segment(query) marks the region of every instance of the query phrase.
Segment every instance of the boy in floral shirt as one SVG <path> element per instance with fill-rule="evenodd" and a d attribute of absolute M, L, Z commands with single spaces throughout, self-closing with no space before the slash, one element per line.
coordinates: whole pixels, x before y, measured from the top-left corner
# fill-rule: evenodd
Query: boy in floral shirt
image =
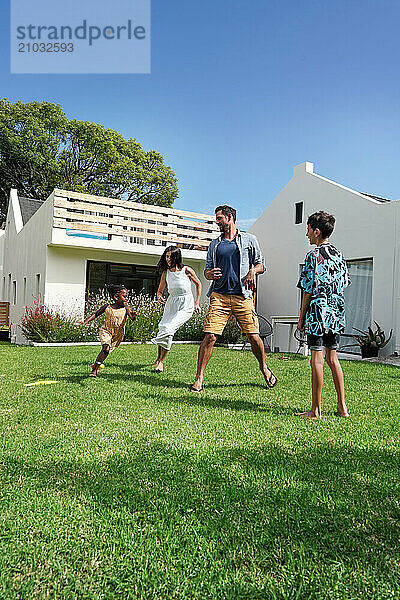
<path fill-rule="evenodd" d="M 343 372 L 337 356 L 340 334 L 345 330 L 344 296 L 344 289 L 350 284 L 346 263 L 342 255 L 329 241 L 329 237 L 333 231 L 335 223 L 335 217 L 319 210 L 308 218 L 307 225 L 307 234 L 310 244 L 318 246 L 307 254 L 298 285 L 303 292 L 300 316 L 297 326 L 299 331 L 305 331 L 311 352 L 312 386 L 312 405 L 311 410 L 296 414 L 314 419 L 321 417 L 321 402 L 323 382 L 323 368 L 324 362 L 323 347 L 325 347 L 325 358 L 331 370 L 338 399 L 337 408 L 337 416 L 348 417 L 345 401 Z"/>

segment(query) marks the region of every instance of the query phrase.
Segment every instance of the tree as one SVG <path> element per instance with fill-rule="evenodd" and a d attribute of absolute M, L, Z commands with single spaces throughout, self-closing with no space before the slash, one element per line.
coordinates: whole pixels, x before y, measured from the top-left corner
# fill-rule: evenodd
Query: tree
<path fill-rule="evenodd" d="M 17 188 L 20 195 L 45 200 L 55 187 L 68 190 L 131 200 L 138 202 L 163 206 L 171 206 L 178 193 L 176 177 L 171 168 L 164 164 L 162 155 L 154 150 L 145 151 L 135 139 L 126 139 L 118 132 L 95 123 L 68 119 L 59 105 L 47 102 L 13 103 L 4 98 L 0 103 L 0 217 L 5 215 L 11 187 Z"/>

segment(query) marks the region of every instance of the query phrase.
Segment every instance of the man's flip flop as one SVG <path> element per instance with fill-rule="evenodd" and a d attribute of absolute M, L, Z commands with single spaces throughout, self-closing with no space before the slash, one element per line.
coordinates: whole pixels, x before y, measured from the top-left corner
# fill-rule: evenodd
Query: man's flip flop
<path fill-rule="evenodd" d="M 278 380 L 277 377 L 272 373 L 274 372 L 270 371 L 270 377 L 266 380 L 267 386 L 271 389 L 276 386 L 277 382 L 278 384 Z M 271 379 L 274 379 L 273 383 L 271 383 Z"/>
<path fill-rule="evenodd" d="M 195 385 L 191 385 L 189 388 L 190 392 L 199 393 L 204 389 L 202 387 L 198 389 L 193 386 Z"/>

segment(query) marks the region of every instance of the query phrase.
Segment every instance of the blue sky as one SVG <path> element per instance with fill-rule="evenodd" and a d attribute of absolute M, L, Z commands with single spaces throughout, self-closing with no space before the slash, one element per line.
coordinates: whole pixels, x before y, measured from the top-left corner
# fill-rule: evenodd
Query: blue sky
<path fill-rule="evenodd" d="M 280 2 L 265 0 L 204 0 L 200 3 L 181 0 L 152 0 L 152 72 L 148 75 L 11 75 L 9 65 L 9 14 L 7 6 L 0 8 L 1 96 L 13 101 L 45 100 L 61 104 L 68 117 L 101 123 L 139 141 L 145 149 L 154 148 L 161 152 L 178 177 L 180 194 L 175 207 L 210 213 L 217 204 L 227 203 L 236 207 L 243 225 L 248 226 L 280 191 L 291 177 L 293 166 L 306 160 L 314 162 L 316 172 L 357 190 L 395 199 L 400 197 L 398 166 L 400 131 L 399 38 L 400 6 L 398 2 L 375 1 L 309 0 Z"/>

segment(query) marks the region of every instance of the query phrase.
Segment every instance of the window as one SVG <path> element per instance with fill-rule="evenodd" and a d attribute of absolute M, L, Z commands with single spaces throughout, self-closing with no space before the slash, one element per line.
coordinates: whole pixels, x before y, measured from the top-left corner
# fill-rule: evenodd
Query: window
<path fill-rule="evenodd" d="M 347 261 L 347 263 L 351 285 L 345 291 L 346 323 L 346 329 L 345 334 L 350 335 L 355 335 L 354 327 L 365 331 L 371 324 L 372 308 L 372 290 L 373 262 L 372 258 L 363 260 L 353 260 Z"/>
<path fill-rule="evenodd" d="M 7 297 L 7 301 L 10 302 L 11 300 L 11 279 L 12 277 L 11 272 L 8 276 L 8 284 Z"/>
<path fill-rule="evenodd" d="M 17 283 L 15 279 L 12 283 L 12 301 L 13 305 L 16 305 L 17 303 Z"/>
<path fill-rule="evenodd" d="M 3 279 L 2 292 L 2 299 L 5 299 L 6 295 L 6 278 L 4 275 Z"/>
<path fill-rule="evenodd" d="M 156 266 L 112 263 L 93 261 L 87 261 L 86 291 L 86 297 L 92 294 L 98 294 L 110 284 L 123 283 L 131 293 L 136 294 L 143 293 L 147 293 L 154 297 L 156 291 L 159 277 Z"/>
<path fill-rule="evenodd" d="M 36 278 L 35 293 L 35 298 L 39 303 L 40 291 L 40 274 L 36 274 Z"/>
<path fill-rule="evenodd" d="M 303 221 L 303 202 L 299 202 L 295 203 L 295 224 L 301 224 Z"/>
<path fill-rule="evenodd" d="M 23 304 L 26 305 L 26 297 L 27 283 L 27 279 L 25 276 L 23 279 Z"/>

